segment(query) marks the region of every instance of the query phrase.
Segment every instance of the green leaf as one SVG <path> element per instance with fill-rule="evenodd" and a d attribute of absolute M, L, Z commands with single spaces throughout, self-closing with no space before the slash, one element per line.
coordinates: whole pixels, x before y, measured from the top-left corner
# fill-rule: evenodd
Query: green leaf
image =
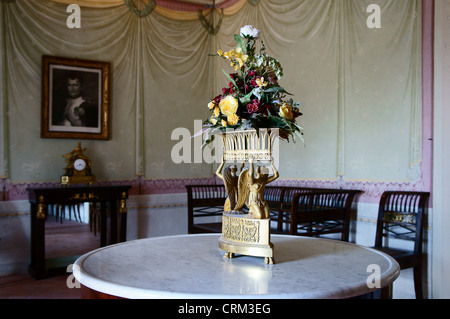
<path fill-rule="evenodd" d="M 251 103 L 251 96 L 253 95 L 253 91 L 255 90 L 254 88 L 251 92 L 246 95 L 239 98 L 240 102 L 245 105 L 249 103 L 250 101 Z"/>
<path fill-rule="evenodd" d="M 205 146 L 214 141 L 215 137 L 215 133 L 216 135 L 220 130 L 221 132 L 220 128 L 216 127 L 211 127 L 202 134 L 205 134 L 205 137 L 202 144 L 201 148 L 202 150 Z"/>
<path fill-rule="evenodd" d="M 242 49 L 246 48 L 245 47 L 245 43 L 243 39 L 242 39 L 240 35 L 236 34 L 235 33 L 234 38 L 235 40 Z"/>
<path fill-rule="evenodd" d="M 269 88 L 263 91 L 267 93 L 278 92 L 284 93 L 290 95 L 294 95 L 288 92 L 283 88 L 278 86 L 274 86 L 274 87 Z"/>
<path fill-rule="evenodd" d="M 236 83 L 225 70 L 222 69 L 223 72 L 227 77 L 230 81 L 231 82 L 232 82 L 235 87 L 235 88 L 239 90 L 239 89 Z"/>
<path fill-rule="evenodd" d="M 302 127 L 295 123 L 292 124 L 300 131 L 304 130 L 303 129 Z"/>
<path fill-rule="evenodd" d="M 304 145 L 305 141 L 303 135 L 302 136 L 301 132 L 297 131 L 295 131 L 295 134 L 297 134 L 301 140 Z"/>

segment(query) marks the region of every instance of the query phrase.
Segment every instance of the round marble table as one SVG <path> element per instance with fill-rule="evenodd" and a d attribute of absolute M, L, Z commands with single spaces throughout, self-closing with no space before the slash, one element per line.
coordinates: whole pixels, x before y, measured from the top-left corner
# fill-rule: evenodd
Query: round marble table
<path fill-rule="evenodd" d="M 100 293 L 123 298 L 208 299 L 218 298 L 223 299 L 268 298 L 273 299 L 348 298 L 372 292 L 380 288 L 389 287 L 398 276 L 400 271 L 398 263 L 392 258 L 373 249 L 335 240 L 294 236 L 271 235 L 271 241 L 274 245 L 274 254 L 275 264 L 264 264 L 264 258 L 239 255 L 232 259 L 223 258 L 224 252 L 217 247 L 220 234 L 200 234 L 150 238 L 127 242 L 98 249 L 81 256 L 76 262 L 73 268 L 73 275 L 83 286 Z M 375 284 L 375 288 L 368 287 Z"/>

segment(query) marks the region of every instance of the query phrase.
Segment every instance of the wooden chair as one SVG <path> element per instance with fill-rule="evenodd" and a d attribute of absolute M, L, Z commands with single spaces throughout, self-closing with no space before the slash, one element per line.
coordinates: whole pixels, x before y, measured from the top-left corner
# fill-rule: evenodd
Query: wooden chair
<path fill-rule="evenodd" d="M 379 205 L 379 209 L 375 242 L 374 248 L 390 255 L 399 263 L 401 269 L 414 268 L 414 282 L 416 298 L 423 299 L 422 272 L 422 257 L 423 233 L 425 214 L 430 194 L 429 192 L 415 192 L 387 191 L 382 194 Z M 404 240 L 413 241 L 413 250 L 398 249 L 390 248 L 388 238 L 394 238 Z"/>
<path fill-rule="evenodd" d="M 79 204 L 72 204 L 68 205 L 62 204 L 58 204 L 52 205 L 52 209 L 51 210 L 55 215 L 56 221 L 58 222 L 59 221 L 62 225 L 64 219 L 66 218 L 66 210 L 68 213 L 68 219 L 71 220 L 72 216 L 72 212 L 74 213 L 74 217 L 75 221 L 82 221 L 81 216 L 80 210 L 80 206 L 81 204 L 77 203 Z"/>
<path fill-rule="evenodd" d="M 280 186 L 266 186 L 264 192 L 264 198 L 267 203 L 268 203 L 270 211 L 270 216 L 271 220 L 276 221 L 278 221 L 279 217 L 279 213 L 281 208 L 281 201 L 282 195 L 284 191 L 284 187 Z"/>
<path fill-rule="evenodd" d="M 99 233 L 100 233 L 100 220 L 101 216 L 100 207 L 99 209 L 100 204 L 98 203 L 89 203 L 89 225 L 90 231 L 94 233 L 94 237 L 95 236 Z"/>
<path fill-rule="evenodd" d="M 223 213 L 224 206 L 227 195 L 224 185 L 186 185 L 188 201 L 188 234 L 205 233 L 221 233 L 222 227 L 221 217 Z"/>
<path fill-rule="evenodd" d="M 296 193 L 293 198 L 291 210 L 290 235 L 313 236 L 318 236 L 326 234 L 341 233 L 341 241 L 349 241 L 351 212 L 352 203 L 356 195 L 362 191 L 356 190 L 325 190 L 321 191 Z"/>
<path fill-rule="evenodd" d="M 278 203 L 270 203 L 268 200 L 271 211 L 271 219 L 276 223 L 277 227 L 272 231 L 275 233 L 283 234 L 285 233 L 289 233 L 289 229 L 291 221 L 291 211 L 294 195 L 298 193 L 303 193 L 319 191 L 318 192 L 325 190 L 326 189 L 318 188 L 295 187 L 287 186 L 281 186 L 279 187 L 275 186 L 273 187 L 266 187 L 266 189 L 272 189 L 270 192 L 277 195 L 278 199 Z M 266 192 L 265 197 L 266 199 Z"/>

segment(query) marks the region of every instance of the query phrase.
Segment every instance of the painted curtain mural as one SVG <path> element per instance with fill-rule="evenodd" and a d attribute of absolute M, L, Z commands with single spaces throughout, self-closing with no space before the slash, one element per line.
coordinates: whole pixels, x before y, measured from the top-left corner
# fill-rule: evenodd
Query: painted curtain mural
<path fill-rule="evenodd" d="M 41 71 L 41 58 L 43 54 L 112 62 L 112 138 L 108 141 L 82 141 L 93 163 L 93 171 L 102 181 L 135 180 L 137 175 L 142 182 L 180 180 L 179 186 L 189 179 L 205 180 L 211 177 L 215 167 L 206 163 L 177 164 L 172 161 L 171 150 L 177 142 L 170 137 L 175 128 L 186 128 L 194 135 L 194 121 L 206 118 L 209 98 L 226 86 L 222 68 L 227 70 L 227 64 L 206 55 L 219 49 L 226 50 L 234 46 L 233 35 L 245 24 L 252 24 L 262 31 L 264 42 L 270 54 L 278 58 L 285 70 L 282 85 L 304 104 L 301 124 L 305 129 L 306 145 L 281 143 L 281 182 L 315 185 L 341 185 L 370 188 L 377 183 L 409 183 L 411 188 L 420 188 L 420 166 L 422 154 L 421 77 L 421 0 L 307 0 L 215 1 L 220 10 L 211 11 L 211 1 L 143 1 L 95 0 L 75 1 L 81 5 L 81 29 L 69 29 L 66 24 L 68 1 L 21 0 L 1 2 L 2 59 L 1 64 L 2 74 L 0 175 L 4 186 L 32 182 L 56 182 L 62 173 L 64 163 L 61 155 L 73 149 L 77 140 L 40 139 Z M 369 28 L 367 6 L 377 4 L 381 9 L 381 28 Z M 219 27 L 217 34 L 211 34 L 205 24 Z M 198 9 L 203 9 L 204 21 L 199 19 Z"/>

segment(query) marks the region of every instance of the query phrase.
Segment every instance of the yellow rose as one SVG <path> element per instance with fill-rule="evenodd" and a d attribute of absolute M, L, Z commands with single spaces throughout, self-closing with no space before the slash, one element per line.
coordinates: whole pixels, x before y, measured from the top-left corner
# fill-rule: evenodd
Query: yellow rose
<path fill-rule="evenodd" d="M 217 105 L 213 102 L 215 101 L 212 101 L 208 103 L 208 108 L 211 109 L 212 109 Z"/>
<path fill-rule="evenodd" d="M 226 127 L 227 125 L 227 121 L 223 120 L 222 119 L 221 124 L 222 126 Z"/>
<path fill-rule="evenodd" d="M 229 116 L 236 113 L 238 109 L 238 100 L 232 96 L 230 95 L 227 96 L 220 101 L 219 105 L 221 112 L 227 116 Z"/>
<path fill-rule="evenodd" d="M 224 52 L 222 50 L 218 50 L 217 53 L 219 56 L 223 56 Z"/>
<path fill-rule="evenodd" d="M 216 118 L 212 117 L 208 120 L 214 125 L 216 125 L 218 120 Z"/>
<path fill-rule="evenodd" d="M 228 124 L 231 125 L 235 125 L 237 124 L 239 120 L 239 116 L 235 115 L 237 114 L 233 114 L 229 116 L 228 117 Z"/>
<path fill-rule="evenodd" d="M 217 107 L 215 107 L 214 110 L 214 115 L 217 117 L 219 117 L 220 113 L 220 109 Z"/>
<path fill-rule="evenodd" d="M 279 115 L 284 118 L 291 120 L 293 119 L 293 115 L 292 108 L 289 104 L 285 103 L 283 103 L 280 107 L 279 111 Z"/>

